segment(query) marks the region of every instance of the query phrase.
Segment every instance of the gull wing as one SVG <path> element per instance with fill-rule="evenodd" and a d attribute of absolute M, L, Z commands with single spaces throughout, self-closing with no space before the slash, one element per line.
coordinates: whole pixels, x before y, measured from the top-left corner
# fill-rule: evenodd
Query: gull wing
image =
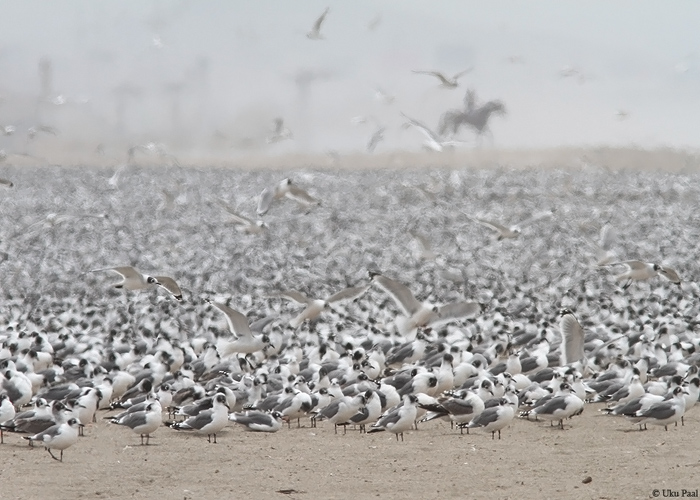
<path fill-rule="evenodd" d="M 434 76 L 440 80 L 441 80 L 442 84 L 446 85 L 450 85 L 452 84 L 441 72 L 435 71 L 420 71 L 414 70 L 413 72 L 417 74 L 422 74 Z"/>
<path fill-rule="evenodd" d="M 391 297 L 397 305 L 406 315 L 410 316 L 417 312 L 422 308 L 422 304 L 415 298 L 410 290 L 403 284 L 381 275 L 374 275 L 372 279 L 378 286 L 391 296 Z"/>
<path fill-rule="evenodd" d="M 158 283 L 158 285 L 173 295 L 176 300 L 181 301 L 183 300 L 182 292 L 179 286 L 173 278 L 165 276 L 154 276 L 154 277 Z"/>
<path fill-rule="evenodd" d="M 350 301 L 355 299 L 363 295 L 369 287 L 368 285 L 346 288 L 334 294 L 326 300 L 329 303 L 333 303 L 342 301 L 346 300 Z"/>
<path fill-rule="evenodd" d="M 584 331 L 580 324 L 573 314 L 568 313 L 562 316 L 560 323 L 560 330 L 562 338 L 562 348 L 564 355 L 564 365 L 581 360 L 584 356 Z"/>
<path fill-rule="evenodd" d="M 612 225 L 605 223 L 607 224 L 603 225 L 600 231 L 599 247 L 603 250 L 607 251 L 610 250 L 617 240 L 617 235 L 615 230 Z"/>
<path fill-rule="evenodd" d="M 225 209 L 232 218 L 232 222 L 237 225 L 246 226 L 252 226 L 256 224 L 255 222 L 248 218 L 238 213 L 227 203 L 222 200 L 217 200 L 220 205 Z"/>
<path fill-rule="evenodd" d="M 329 12 L 329 8 L 328 6 L 315 22 L 312 28 L 313 31 L 317 33 L 321 30 L 321 26 L 326 17 Z"/>
<path fill-rule="evenodd" d="M 609 264 L 610 266 L 621 265 L 627 266 L 629 270 L 641 270 L 646 268 L 646 263 L 638 260 L 629 260 L 627 261 L 616 262 Z"/>
<path fill-rule="evenodd" d="M 472 70 L 473 72 L 473 67 L 470 67 L 466 69 L 458 73 L 457 73 L 453 76 L 453 80 L 456 80 L 462 76 L 471 72 Z"/>
<path fill-rule="evenodd" d="M 420 129 L 423 134 L 429 139 L 434 141 L 440 145 L 440 138 L 429 128 L 425 125 L 419 121 L 412 118 L 406 115 L 405 113 L 401 112 L 401 115 L 405 117 L 409 122 L 409 124 L 416 127 Z"/>
<path fill-rule="evenodd" d="M 266 187 L 260 195 L 257 208 L 257 215 L 264 215 L 270 208 L 275 198 L 275 189 L 270 187 Z"/>
<path fill-rule="evenodd" d="M 664 266 L 660 266 L 659 272 L 663 277 L 676 284 L 681 284 L 681 279 L 678 273 L 674 269 Z"/>
<path fill-rule="evenodd" d="M 437 312 L 438 319 L 430 323 L 432 324 L 457 319 L 472 317 L 481 311 L 481 306 L 478 302 L 468 301 L 462 301 L 449 304 L 439 307 Z"/>
<path fill-rule="evenodd" d="M 113 271 L 120 275 L 125 279 L 140 279 L 144 276 L 141 273 L 131 266 L 120 266 L 116 267 L 108 268 L 96 269 L 89 272 Z"/>
<path fill-rule="evenodd" d="M 295 290 L 287 290 L 282 292 L 277 295 L 281 298 L 295 302 L 302 305 L 307 305 L 312 301 L 300 292 Z"/>
<path fill-rule="evenodd" d="M 517 224 L 517 227 L 523 227 L 534 223 L 538 221 L 550 218 L 553 216 L 554 212 L 550 210 L 551 211 L 545 211 L 537 213 L 526 219 Z"/>
<path fill-rule="evenodd" d="M 319 204 L 319 200 L 318 200 L 310 195 L 304 190 L 293 184 L 289 184 L 286 191 L 285 196 L 289 198 L 302 204 L 308 205 L 312 205 Z"/>
<path fill-rule="evenodd" d="M 207 302 L 218 309 L 225 314 L 230 331 L 239 337 L 244 336 L 253 336 L 246 316 L 222 303 L 214 302 L 206 299 Z"/>
<path fill-rule="evenodd" d="M 484 219 L 476 218 L 472 218 L 472 220 L 493 230 L 500 233 L 506 233 L 510 232 L 510 229 L 496 222 Z"/>

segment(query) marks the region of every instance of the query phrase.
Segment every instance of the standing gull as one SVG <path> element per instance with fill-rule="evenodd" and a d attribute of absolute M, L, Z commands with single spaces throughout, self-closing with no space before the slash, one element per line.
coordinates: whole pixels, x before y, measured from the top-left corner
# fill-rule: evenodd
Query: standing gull
<path fill-rule="evenodd" d="M 214 398 L 212 402 L 212 409 L 205 410 L 181 423 L 175 423 L 169 424 L 174 430 L 192 430 L 199 434 L 206 434 L 211 444 L 213 435 L 213 444 L 217 443 L 216 437 L 217 433 L 223 429 L 229 421 L 228 414 L 229 409 L 225 395 L 219 393 Z"/>
<path fill-rule="evenodd" d="M 414 395 L 408 394 L 403 397 L 403 404 L 385 413 L 371 428 L 368 433 L 385 431 L 393 432 L 396 436 L 397 442 L 400 434 L 402 442 L 404 439 L 404 432 L 411 429 L 417 417 L 417 406 L 418 398 Z"/>
<path fill-rule="evenodd" d="M 495 439 L 495 433 L 498 432 L 499 440 L 501 439 L 501 429 L 505 428 L 513 420 L 515 415 L 514 404 L 503 398 L 502 398 L 497 406 L 487 408 L 480 414 L 467 424 L 460 424 L 460 427 L 465 427 L 470 428 L 481 427 L 486 431 L 492 433 L 492 439 Z"/>
<path fill-rule="evenodd" d="M 127 427 L 135 433 L 140 435 L 141 441 L 141 445 L 144 445 L 144 436 L 146 439 L 145 445 L 149 445 L 150 439 L 150 434 L 156 431 L 162 425 L 162 418 L 161 414 L 162 410 L 160 403 L 156 401 L 147 405 L 144 410 L 125 413 L 117 418 L 111 420 L 112 424 L 121 425 Z"/>
<path fill-rule="evenodd" d="M 53 459 L 62 462 L 63 455 L 63 451 L 74 444 L 78 441 L 78 429 L 83 425 L 76 419 L 71 417 L 67 422 L 55 425 L 39 433 L 29 437 L 23 437 L 31 442 L 42 442 L 46 449 Z M 58 458 L 52 453 L 51 449 L 56 449 L 60 450 L 60 458 Z"/>
<path fill-rule="evenodd" d="M 559 395 L 552 398 L 542 405 L 535 408 L 533 412 L 536 416 L 551 420 L 559 420 L 559 428 L 564 429 L 563 420 L 579 414 L 583 411 L 584 403 L 577 395 L 572 393 L 571 387 L 565 383 L 560 385 Z"/>

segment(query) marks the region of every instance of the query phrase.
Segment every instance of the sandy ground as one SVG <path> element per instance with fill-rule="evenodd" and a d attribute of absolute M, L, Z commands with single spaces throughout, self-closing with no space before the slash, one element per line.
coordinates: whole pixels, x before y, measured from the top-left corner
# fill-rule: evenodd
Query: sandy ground
<path fill-rule="evenodd" d="M 688 414 L 685 427 L 654 427 L 643 433 L 623 418 L 604 416 L 598 411 L 602 404 L 588 404 L 582 416 L 569 421 L 563 431 L 545 422 L 528 422 L 519 418 L 503 431 L 500 441 L 481 431 L 462 435 L 443 421 L 421 424 L 420 430 L 407 433 L 404 442 L 397 442 L 391 433 L 360 434 L 353 430 L 335 435 L 332 426 L 322 423 L 315 429 L 305 425 L 270 434 L 246 432 L 234 423 L 218 436 L 218 444 L 211 444 L 203 437 L 162 428 L 155 433 L 150 446 L 139 446 L 139 437 L 104 420 L 86 428 L 86 436 L 64 453 L 64 463 L 55 462 L 42 448 L 30 449 L 18 435 L 7 435 L 0 449 L 0 499 L 157 498 L 202 500 L 228 498 L 490 498 L 569 498 L 612 499 L 653 498 L 654 491 L 696 492 L 700 485 L 697 443 L 700 436 L 700 419 L 695 409 Z"/>
<path fill-rule="evenodd" d="M 677 172 L 700 169 L 700 155 L 698 151 L 667 148 L 646 149 L 635 147 L 567 147 L 540 149 L 499 149 L 486 147 L 447 151 L 440 154 L 426 151 L 393 151 L 375 154 L 360 152 L 317 154 L 292 153 L 273 155 L 262 153 L 236 153 L 229 150 L 200 153 L 177 152 L 164 158 L 153 154 L 138 155 L 129 162 L 133 165 L 157 167 L 176 164 L 191 166 L 225 168 L 291 170 L 302 168 L 355 170 L 360 169 L 447 168 L 489 168 L 507 165 L 512 168 L 579 168 L 589 166 L 599 166 L 610 169 L 659 170 Z M 48 145 L 35 155 L 29 156 L 9 154 L 4 164 L 23 167 L 52 165 L 71 166 L 114 167 L 123 164 L 126 158 L 121 156 L 99 156 L 84 148 L 67 148 L 61 143 L 52 148 Z"/>

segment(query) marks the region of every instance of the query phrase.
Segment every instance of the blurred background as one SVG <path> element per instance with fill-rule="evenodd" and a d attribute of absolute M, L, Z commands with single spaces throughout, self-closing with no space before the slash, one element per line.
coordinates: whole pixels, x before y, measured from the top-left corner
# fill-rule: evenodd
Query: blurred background
<path fill-rule="evenodd" d="M 490 135 L 477 142 L 474 130 L 462 129 L 457 138 L 468 148 L 550 148 L 572 146 L 668 147 L 695 150 L 700 142 L 700 37 L 696 36 L 700 18 L 699 2 L 607 1 L 478 2 L 461 0 L 333 1 L 262 1 L 124 0 L 0 1 L 0 148 L 9 162 L 13 155 L 123 161 L 138 154 L 172 155 L 182 160 L 255 154 L 326 153 L 332 155 L 367 151 L 371 136 L 384 127 L 373 153 L 421 150 L 424 136 L 417 127 L 405 128 L 402 112 L 435 130 L 443 111 L 463 108 L 466 89 L 474 90 L 477 105 L 500 99 L 508 113 L 490 117 Z M 455 88 L 446 88 L 436 76 L 414 71 L 438 71 L 449 77 L 464 71 Z M 316 33 L 313 24 L 328 10 Z"/>

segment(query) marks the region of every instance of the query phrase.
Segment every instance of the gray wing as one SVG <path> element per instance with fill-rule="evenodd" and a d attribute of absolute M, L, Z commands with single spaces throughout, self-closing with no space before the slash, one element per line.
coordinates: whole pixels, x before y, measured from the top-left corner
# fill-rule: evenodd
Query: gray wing
<path fill-rule="evenodd" d="M 616 243 L 617 237 L 616 233 L 613 227 L 609 224 L 605 224 L 601 229 L 600 232 L 599 247 L 606 251 L 610 250 L 615 243 Z"/>
<path fill-rule="evenodd" d="M 419 74 L 423 74 L 427 75 L 434 76 L 439 79 L 442 83 L 447 85 L 450 83 L 445 76 L 441 73 L 437 71 L 421 71 L 413 70 L 414 73 Z"/>
<path fill-rule="evenodd" d="M 558 410 L 562 410 L 566 409 L 567 405 L 566 397 L 555 397 L 546 402 L 544 405 L 535 408 L 534 413 L 538 414 L 547 414 L 551 415 Z"/>
<path fill-rule="evenodd" d="M 471 422 L 468 427 L 483 427 L 488 425 L 498 420 L 500 405 L 495 407 L 487 408 L 473 420 Z"/>
<path fill-rule="evenodd" d="M 471 317 L 481 311 L 481 305 L 477 302 L 468 302 L 464 301 L 445 305 L 438 308 L 438 319 L 430 323 L 437 323 L 450 320 Z"/>
<path fill-rule="evenodd" d="M 533 215 L 529 218 L 524 220 L 517 224 L 518 227 L 523 227 L 534 223 L 538 221 L 550 218 L 553 216 L 554 212 L 550 210 L 551 211 L 544 211 Z"/>
<path fill-rule="evenodd" d="M 564 365 L 581 360 L 584 356 L 584 333 L 583 329 L 575 317 L 570 314 L 566 314 L 561 318 L 560 327 L 562 338 L 562 348 L 564 356 Z"/>
<path fill-rule="evenodd" d="M 368 285 L 363 285 L 365 286 L 360 286 L 347 288 L 340 291 L 336 293 L 327 299 L 327 303 L 332 303 L 339 302 L 344 300 L 348 300 L 350 301 L 362 296 L 369 287 Z"/>
<path fill-rule="evenodd" d="M 473 220 L 487 227 L 500 233 L 506 233 L 510 231 L 510 229 L 501 224 L 494 221 L 487 220 L 485 219 L 473 218 Z"/>
<path fill-rule="evenodd" d="M 681 284 L 681 279 L 678 273 L 673 269 L 668 267 L 660 266 L 659 273 L 660 274 L 670 281 L 676 284 Z"/>
<path fill-rule="evenodd" d="M 182 425 L 187 426 L 193 429 L 197 430 L 201 429 L 212 422 L 212 416 L 214 412 L 213 410 L 205 410 L 197 415 L 186 420 Z"/>
<path fill-rule="evenodd" d="M 471 72 L 472 70 L 473 72 L 473 67 L 470 67 L 460 72 L 455 74 L 453 77 L 454 80 L 456 80 L 462 76 Z"/>
<path fill-rule="evenodd" d="M 329 11 L 329 7 L 328 6 L 325 10 L 319 17 L 315 22 L 313 26 L 313 30 L 317 32 L 320 31 L 321 26 L 327 15 Z"/>
<path fill-rule="evenodd" d="M 354 423 L 361 422 L 365 420 L 369 417 L 369 409 L 366 407 L 362 407 L 354 416 L 350 418 L 350 421 Z"/>
<path fill-rule="evenodd" d="M 270 208 L 274 200 L 275 196 L 275 189 L 268 187 L 263 190 L 258 201 L 257 212 L 258 215 L 264 215 Z"/>
<path fill-rule="evenodd" d="M 31 440 L 40 441 L 44 441 L 48 438 L 52 438 L 56 436 L 60 433 L 61 424 L 55 424 L 29 438 Z"/>
<path fill-rule="evenodd" d="M 403 311 L 406 315 L 411 315 L 420 310 L 422 306 L 420 302 L 417 301 L 410 290 L 404 285 L 382 275 L 375 275 L 372 280 L 381 288 L 390 295 L 395 302 Z"/>
<path fill-rule="evenodd" d="M 444 401 L 442 405 L 450 414 L 457 415 L 468 415 L 474 412 L 474 408 L 472 403 L 468 400 L 458 399 L 449 399 L 451 400 Z"/>
<path fill-rule="evenodd" d="M 307 305 L 312 301 L 308 298 L 302 293 L 295 290 L 287 290 L 279 293 L 279 297 L 282 298 L 293 301 L 302 305 Z"/>
<path fill-rule="evenodd" d="M 240 337 L 241 336 L 252 335 L 249 325 L 247 317 L 241 313 L 229 307 L 224 304 L 210 301 L 207 301 L 212 305 L 217 308 L 225 314 L 231 332 Z"/>
<path fill-rule="evenodd" d="M 424 134 L 428 138 L 438 143 L 440 142 L 440 138 L 429 128 L 421 122 L 410 117 L 403 113 L 401 113 L 409 122 L 409 124 L 420 129 Z"/>
<path fill-rule="evenodd" d="M 251 331 L 258 332 L 262 332 L 265 327 L 269 324 L 278 318 L 275 316 L 267 316 L 251 323 L 250 326 Z"/>
<path fill-rule="evenodd" d="M 659 420 L 667 419 L 672 417 L 676 414 L 676 410 L 675 406 L 670 403 L 664 402 L 662 403 L 658 403 L 652 406 L 647 410 L 643 412 L 639 416 L 647 418 L 653 418 Z"/>
<path fill-rule="evenodd" d="M 121 275 L 125 279 L 141 279 L 142 275 L 141 273 L 131 266 L 121 266 L 117 267 L 96 269 L 90 272 L 112 271 L 117 273 Z"/>
<path fill-rule="evenodd" d="M 235 422 L 247 426 L 253 425 L 268 426 L 272 425 L 273 421 L 272 416 L 266 413 L 258 412 L 250 412 L 246 414 L 237 413 L 232 415 L 230 419 Z"/>
<path fill-rule="evenodd" d="M 113 423 L 120 425 L 123 425 L 132 429 L 145 425 L 147 423 L 146 412 L 144 411 L 139 411 L 130 413 L 118 420 L 113 420 Z"/>
<path fill-rule="evenodd" d="M 339 409 L 340 404 L 343 400 L 338 400 L 340 401 L 335 401 L 323 409 L 319 414 L 325 418 L 331 418 L 337 414 Z"/>
<path fill-rule="evenodd" d="M 320 202 L 315 198 L 310 195 L 304 190 L 293 184 L 290 184 L 287 189 L 285 196 L 293 200 L 303 204 L 310 205 L 314 205 Z"/>
<path fill-rule="evenodd" d="M 400 412 L 400 408 L 396 408 L 380 418 L 376 424 L 376 427 L 381 427 L 386 428 L 387 425 L 395 423 L 399 421 L 401 417 Z"/>
<path fill-rule="evenodd" d="M 176 300 L 182 301 L 182 292 L 179 286 L 174 279 L 166 276 L 154 276 L 154 277 L 158 283 L 158 285 L 173 295 Z"/>

